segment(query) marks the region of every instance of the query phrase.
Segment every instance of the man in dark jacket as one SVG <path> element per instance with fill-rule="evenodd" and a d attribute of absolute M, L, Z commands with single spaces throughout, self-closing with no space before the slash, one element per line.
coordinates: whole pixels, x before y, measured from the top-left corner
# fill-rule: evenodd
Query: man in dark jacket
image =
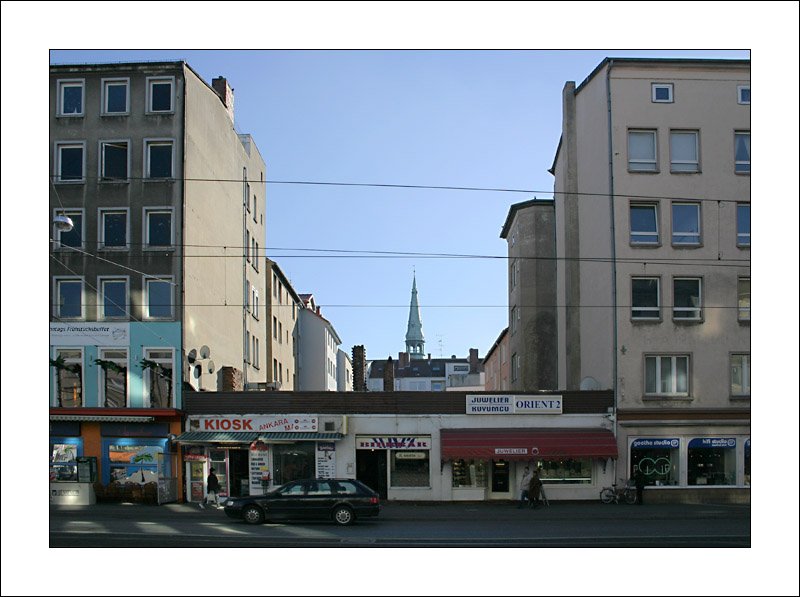
<path fill-rule="evenodd" d="M 220 508 L 219 496 L 220 486 L 218 479 L 215 473 L 215 469 L 212 467 L 207 478 L 207 495 L 203 502 L 200 505 L 201 509 L 205 507 L 204 504 L 208 504 L 210 500 L 213 500 L 216 508 Z"/>
<path fill-rule="evenodd" d="M 636 489 L 637 503 L 642 506 L 643 503 L 643 490 L 646 484 L 646 479 L 640 468 L 637 469 L 634 475 L 634 481 Z"/>

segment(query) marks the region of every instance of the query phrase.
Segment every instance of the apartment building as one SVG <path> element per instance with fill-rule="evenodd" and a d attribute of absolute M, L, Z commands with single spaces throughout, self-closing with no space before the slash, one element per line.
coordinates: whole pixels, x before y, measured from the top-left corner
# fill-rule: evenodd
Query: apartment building
<path fill-rule="evenodd" d="M 269 337 L 266 361 L 268 365 L 267 384 L 269 388 L 281 390 L 294 390 L 297 386 L 297 372 L 296 368 L 299 310 L 303 308 L 303 302 L 284 273 L 276 262 L 267 259 L 267 278 L 269 301 L 267 307 L 267 322 Z"/>
<path fill-rule="evenodd" d="M 72 229 L 54 225 L 50 257 L 50 360 L 51 480 L 76 481 L 76 458 L 97 457 L 100 482 L 162 480 L 168 485 L 182 475 L 182 466 L 171 451 L 170 438 L 181 431 L 182 388 L 206 391 L 243 389 L 248 383 L 266 381 L 264 298 L 267 286 L 262 246 L 265 236 L 265 164 L 252 138 L 235 130 L 233 91 L 222 76 L 207 84 L 185 61 L 50 66 L 50 208 L 53 218 L 70 217 Z M 188 475 L 203 476 L 204 464 L 187 468 Z"/>
<path fill-rule="evenodd" d="M 297 342 L 297 358 L 298 382 L 296 390 L 301 391 L 337 391 L 338 385 L 338 356 L 341 340 L 332 323 L 322 315 L 321 309 L 312 294 L 299 294 L 304 308 L 298 312 L 299 320 Z"/>
<path fill-rule="evenodd" d="M 566 389 L 613 389 L 619 455 L 617 477 L 630 477 L 641 469 L 652 488 L 645 492 L 645 499 L 667 499 L 672 489 L 685 489 L 698 500 L 715 492 L 749 497 L 750 471 L 750 61 L 744 60 L 644 59 L 606 59 L 579 85 L 568 81 L 564 88 L 562 133 L 550 173 L 554 174 L 557 272 L 558 387 Z"/>

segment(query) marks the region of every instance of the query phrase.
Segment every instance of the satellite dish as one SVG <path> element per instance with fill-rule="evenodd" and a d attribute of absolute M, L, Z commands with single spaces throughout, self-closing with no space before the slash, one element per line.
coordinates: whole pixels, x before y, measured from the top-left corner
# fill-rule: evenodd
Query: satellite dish
<path fill-rule="evenodd" d="M 200 378 L 202 374 L 202 366 L 200 365 L 196 365 L 193 369 L 193 374 L 196 379 Z"/>
<path fill-rule="evenodd" d="M 195 362 L 197 358 L 197 352 L 195 349 L 191 349 L 187 355 L 187 361 L 191 364 Z"/>
<path fill-rule="evenodd" d="M 588 376 L 581 381 L 580 386 L 580 390 L 587 391 L 592 391 L 601 389 L 599 382 L 595 378 Z"/>
<path fill-rule="evenodd" d="M 210 349 L 207 345 L 204 345 L 200 348 L 199 355 L 201 359 L 206 359 L 210 357 Z"/>
<path fill-rule="evenodd" d="M 213 361 L 209 360 L 207 366 L 209 375 L 215 371 L 215 365 Z"/>
<path fill-rule="evenodd" d="M 69 216 L 63 215 L 56 215 L 53 220 L 54 225 L 56 229 L 62 232 L 68 232 L 72 230 L 74 226 L 73 222 Z"/>

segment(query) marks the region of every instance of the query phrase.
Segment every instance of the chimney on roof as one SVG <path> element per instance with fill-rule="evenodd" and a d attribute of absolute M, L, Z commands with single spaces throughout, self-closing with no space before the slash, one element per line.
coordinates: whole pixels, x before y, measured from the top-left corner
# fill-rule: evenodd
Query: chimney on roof
<path fill-rule="evenodd" d="M 391 356 L 389 356 L 384 369 L 383 378 L 383 392 L 389 392 L 394 391 L 394 364 Z"/>
<path fill-rule="evenodd" d="M 478 363 L 479 365 L 478 352 L 479 352 L 477 348 L 470 348 L 469 353 L 470 373 L 478 373 Z"/>
<path fill-rule="evenodd" d="M 233 89 L 228 84 L 226 78 L 220 76 L 212 80 L 212 87 L 220 98 L 228 113 L 230 119 L 233 124 L 234 121 L 234 100 Z"/>
<path fill-rule="evenodd" d="M 364 345 L 357 345 L 352 348 L 353 383 L 353 390 L 357 392 L 367 392 L 366 373 L 366 353 Z"/>
<path fill-rule="evenodd" d="M 399 356 L 398 361 L 398 369 L 406 369 L 409 365 L 409 352 L 399 352 L 398 355 Z"/>
<path fill-rule="evenodd" d="M 317 315 L 321 315 L 321 310 L 320 306 L 316 306 L 316 313 Z"/>

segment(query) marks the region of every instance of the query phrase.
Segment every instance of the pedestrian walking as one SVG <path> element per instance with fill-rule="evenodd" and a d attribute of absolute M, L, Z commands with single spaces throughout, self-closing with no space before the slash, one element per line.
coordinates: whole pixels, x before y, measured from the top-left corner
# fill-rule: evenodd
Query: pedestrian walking
<path fill-rule="evenodd" d="M 643 505 L 643 490 L 646 484 L 646 480 L 644 475 L 640 468 L 637 467 L 637 469 L 634 475 L 634 480 L 636 491 L 637 502 L 639 505 Z"/>
<path fill-rule="evenodd" d="M 215 469 L 212 467 L 207 478 L 207 494 L 203 501 L 200 504 L 200 508 L 204 509 L 205 505 L 209 504 L 211 500 L 213 500 L 216 508 L 220 508 L 219 494 L 220 488 L 219 481 L 215 473 Z"/>
<path fill-rule="evenodd" d="M 529 498 L 529 486 L 530 480 L 532 473 L 531 467 L 526 465 L 521 479 L 519 487 L 520 491 L 520 498 L 518 508 L 523 508 Z"/>
<path fill-rule="evenodd" d="M 530 507 L 537 510 L 540 505 L 540 499 L 542 484 L 538 469 L 533 471 L 529 484 L 529 493 Z"/>

